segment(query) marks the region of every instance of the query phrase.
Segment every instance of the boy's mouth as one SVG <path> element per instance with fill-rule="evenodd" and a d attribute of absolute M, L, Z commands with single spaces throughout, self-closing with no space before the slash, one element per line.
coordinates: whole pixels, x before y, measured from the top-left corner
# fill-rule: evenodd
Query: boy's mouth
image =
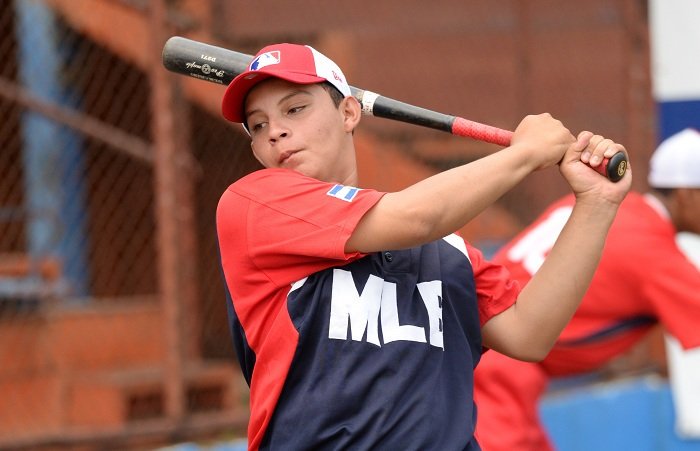
<path fill-rule="evenodd" d="M 295 150 L 290 150 L 292 151 L 286 151 L 281 154 L 278 161 L 279 164 L 282 165 L 294 154 L 299 151 Z"/>

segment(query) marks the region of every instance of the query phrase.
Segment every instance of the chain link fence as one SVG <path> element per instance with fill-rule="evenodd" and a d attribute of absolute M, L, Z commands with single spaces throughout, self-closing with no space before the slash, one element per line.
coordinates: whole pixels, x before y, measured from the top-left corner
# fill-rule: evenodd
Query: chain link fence
<path fill-rule="evenodd" d="M 175 143 L 190 160 L 172 165 L 169 186 L 157 169 L 158 142 L 154 118 L 158 108 L 153 99 L 154 79 L 148 71 L 70 22 L 76 14 L 86 16 L 109 3 L 148 23 L 154 6 L 113 2 L 56 3 L 28 0 L 1 3 L 0 76 L 0 327 L 0 447 L 72 446 L 83 442 L 102 446 L 132 443 L 137 438 L 158 441 L 178 430 L 183 435 L 245 428 L 246 400 L 229 341 L 214 227 L 214 214 L 218 197 L 229 183 L 258 166 L 248 153 L 231 150 L 246 145 L 242 136 L 212 113 L 177 95 L 172 104 L 183 110 L 180 125 L 195 132 L 182 134 L 190 141 Z M 185 204 L 163 209 L 157 206 L 170 194 L 164 190 L 177 191 L 172 198 Z M 175 296 L 166 298 L 163 280 L 178 278 Z M 167 312 L 175 302 L 179 304 L 175 321 L 169 325 Z M 169 226 L 177 239 L 168 243 L 161 238 Z M 176 406 L 172 407 L 168 386 L 174 384 Z M 222 165 L 222 153 L 231 157 Z"/>

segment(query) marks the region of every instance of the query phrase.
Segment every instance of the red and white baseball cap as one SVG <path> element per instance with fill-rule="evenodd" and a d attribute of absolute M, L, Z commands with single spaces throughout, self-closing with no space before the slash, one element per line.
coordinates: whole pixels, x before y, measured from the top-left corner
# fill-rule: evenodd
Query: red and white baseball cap
<path fill-rule="evenodd" d="M 224 94 L 222 102 L 222 114 L 229 121 L 241 123 L 245 122 L 244 103 L 248 92 L 259 83 L 271 77 L 279 78 L 293 83 L 304 84 L 310 84 L 328 81 L 334 86 L 346 97 L 352 96 L 351 91 L 343 73 L 337 65 L 327 57 L 308 45 L 283 43 L 266 46 L 258 52 L 246 71 L 237 76 L 228 86 Z"/>
<path fill-rule="evenodd" d="M 663 141 L 658 147 L 652 156 L 650 162 L 650 168 L 648 180 L 650 186 L 657 188 L 700 188 L 700 131 L 690 128 L 686 128 Z"/>

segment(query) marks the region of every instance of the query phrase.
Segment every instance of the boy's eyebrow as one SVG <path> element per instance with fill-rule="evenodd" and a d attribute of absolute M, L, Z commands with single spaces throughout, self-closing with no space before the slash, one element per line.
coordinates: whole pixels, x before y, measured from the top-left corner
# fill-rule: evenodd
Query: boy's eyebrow
<path fill-rule="evenodd" d="M 278 105 L 282 103 L 290 98 L 300 94 L 303 95 L 311 95 L 311 93 L 307 90 L 302 88 L 298 88 L 288 94 L 284 96 L 278 101 Z M 246 118 L 254 113 L 258 112 L 260 110 L 255 109 L 253 110 L 245 111 L 244 113 Z"/>

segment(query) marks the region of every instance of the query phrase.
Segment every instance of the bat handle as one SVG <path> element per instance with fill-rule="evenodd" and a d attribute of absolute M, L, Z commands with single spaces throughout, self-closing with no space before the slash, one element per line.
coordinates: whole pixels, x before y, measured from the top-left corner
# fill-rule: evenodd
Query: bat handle
<path fill-rule="evenodd" d="M 452 134 L 462 136 L 470 137 L 479 140 L 503 146 L 509 146 L 512 140 L 513 132 L 462 118 L 456 117 L 452 125 Z M 624 152 L 619 151 L 610 158 L 604 158 L 601 164 L 596 167 L 590 167 L 613 182 L 617 182 L 622 179 L 627 170 L 628 164 L 627 156 Z"/>
<path fill-rule="evenodd" d="M 451 125 L 451 134 L 459 136 L 470 137 L 481 141 L 500 145 L 506 147 L 510 145 L 513 134 L 511 131 L 488 125 L 459 117 L 455 117 Z"/>

